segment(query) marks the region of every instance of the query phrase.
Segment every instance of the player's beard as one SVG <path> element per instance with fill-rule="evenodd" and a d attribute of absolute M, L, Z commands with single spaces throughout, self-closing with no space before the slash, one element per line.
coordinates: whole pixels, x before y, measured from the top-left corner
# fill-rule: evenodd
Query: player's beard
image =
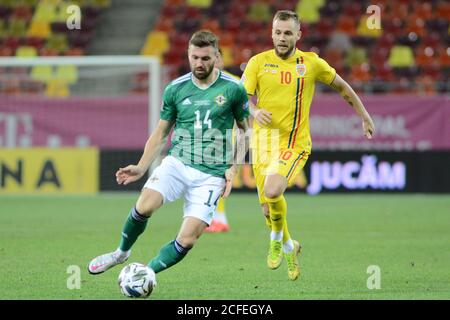
<path fill-rule="evenodd" d="M 278 50 L 278 46 L 276 44 L 275 46 L 275 51 L 277 55 L 278 56 L 283 59 L 285 59 L 289 57 L 295 49 L 294 46 L 292 46 L 286 45 L 288 46 L 288 50 L 284 52 L 283 53 Z"/>
<path fill-rule="evenodd" d="M 198 68 L 193 70 L 193 73 L 196 78 L 200 80 L 204 80 L 207 79 L 212 72 L 214 68 L 214 64 L 212 64 L 209 68 L 205 67 L 206 68 Z"/>

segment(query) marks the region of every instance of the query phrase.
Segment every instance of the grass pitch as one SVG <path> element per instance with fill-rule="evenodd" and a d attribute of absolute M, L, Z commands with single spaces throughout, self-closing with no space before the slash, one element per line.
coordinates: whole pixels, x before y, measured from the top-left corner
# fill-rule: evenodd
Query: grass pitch
<path fill-rule="evenodd" d="M 225 204 L 232 231 L 222 234 L 204 234 L 196 246 L 181 263 L 157 275 L 158 286 L 149 299 L 251 299 L 271 300 L 334 299 L 450 299 L 450 195 L 364 195 L 358 194 L 309 196 L 296 194 L 287 194 L 289 227 L 292 237 L 301 241 L 303 248 L 300 263 L 302 270 L 301 278 L 294 282 L 288 280 L 285 262 L 276 270 L 268 270 L 265 260 L 269 242 L 269 233 L 259 209 L 256 194 L 232 194 Z M 118 193 L 92 196 L 0 196 L 0 299 L 125 299 L 118 290 L 117 279 L 121 266 L 116 267 L 101 275 L 93 276 L 87 273 L 87 264 L 94 256 L 116 249 L 124 220 L 137 198 L 137 193 Z M 139 238 L 128 261 L 147 263 L 159 250 L 161 246 L 175 237 L 181 222 L 182 201 L 163 206 L 150 220 L 146 232 Z M 367 286 L 369 266 L 379 266 L 381 288 L 369 290 Z M 80 267 L 80 289 L 68 289 L 73 282 L 73 266 Z"/>

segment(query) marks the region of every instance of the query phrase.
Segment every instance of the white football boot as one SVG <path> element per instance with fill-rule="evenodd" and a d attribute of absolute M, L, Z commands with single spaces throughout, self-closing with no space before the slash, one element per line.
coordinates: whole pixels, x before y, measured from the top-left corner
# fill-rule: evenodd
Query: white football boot
<path fill-rule="evenodd" d="M 113 252 L 107 253 L 99 256 L 93 259 L 89 264 L 88 269 L 89 273 L 94 275 L 102 273 L 107 270 L 117 265 L 125 262 L 129 257 L 131 252 L 129 251 L 121 255 L 118 250 Z"/>

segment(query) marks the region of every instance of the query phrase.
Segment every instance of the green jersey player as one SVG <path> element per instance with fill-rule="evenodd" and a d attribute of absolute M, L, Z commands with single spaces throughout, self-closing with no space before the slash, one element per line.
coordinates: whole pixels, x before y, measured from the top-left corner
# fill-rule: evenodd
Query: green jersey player
<path fill-rule="evenodd" d="M 247 147 L 243 140 L 248 129 L 248 101 L 246 92 L 242 84 L 214 67 L 218 54 L 218 40 L 214 34 L 205 30 L 194 33 L 189 42 L 188 55 L 191 72 L 171 82 L 165 89 L 159 124 L 146 143 L 142 157 L 137 165 L 129 165 L 116 171 L 117 183 L 125 185 L 138 180 L 146 173 L 154 159 L 158 156 L 173 127 L 172 145 L 169 154 L 155 170 L 147 181 L 136 203 L 125 222 L 119 247 L 115 251 L 98 256 L 90 262 L 88 269 L 91 274 L 99 274 L 118 264 L 125 262 L 130 255 L 132 246 L 145 229 L 150 216 L 165 203 L 184 197 L 184 218 L 177 237 L 162 247 L 157 255 L 147 265 L 157 273 L 170 267 L 182 260 L 211 222 L 217 201 L 222 194 L 224 198 L 230 193 L 232 180 L 236 172 L 236 164 L 243 160 Z M 235 122 L 238 128 L 244 131 L 244 135 L 238 135 L 236 145 L 242 152 L 231 153 L 231 131 Z"/>

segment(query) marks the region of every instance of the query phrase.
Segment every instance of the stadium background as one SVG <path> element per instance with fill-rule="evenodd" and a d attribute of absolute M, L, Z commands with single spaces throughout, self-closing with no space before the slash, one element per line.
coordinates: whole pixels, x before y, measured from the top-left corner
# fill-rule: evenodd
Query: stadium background
<path fill-rule="evenodd" d="M 226 69 L 239 77 L 251 55 L 273 47 L 270 32 L 272 15 L 281 8 L 298 11 L 301 21 L 302 39 L 297 43 L 300 50 L 317 52 L 348 81 L 360 96 L 374 119 L 377 131 L 373 141 L 364 141 L 358 118 L 339 96 L 326 86 L 318 85 L 311 111 L 313 151 L 304 171 L 289 189 L 292 208 L 302 208 L 305 203 L 328 223 L 330 209 L 337 205 L 336 214 L 344 216 L 345 226 L 364 210 L 364 202 L 370 203 L 373 216 L 387 203 L 392 204 L 388 211 L 397 211 L 400 220 L 413 211 L 417 215 L 409 223 L 420 226 L 428 213 L 434 223 L 428 231 L 441 236 L 435 250 L 448 239 L 450 206 L 450 99 L 450 4 L 446 1 L 430 1 L 237 0 L 227 1 L 205 0 L 71 0 L 0 0 L 0 56 L 6 58 L 70 57 L 139 55 L 157 57 L 161 65 L 160 83 L 163 87 L 172 79 L 189 71 L 186 50 L 190 35 L 197 29 L 208 28 L 219 35 Z M 20 221 L 15 215 L 33 214 L 39 228 L 46 228 L 41 222 L 61 211 L 61 206 L 73 215 L 90 223 L 94 214 L 105 215 L 106 202 L 122 203 L 116 217 L 118 226 L 145 181 L 126 187 L 117 187 L 113 173 L 120 166 L 138 161 L 149 132 L 149 89 L 152 85 L 148 68 L 81 66 L 69 63 L 64 65 L 0 66 L 0 216 L 4 244 L 0 250 L 7 257 L 9 247 L 15 247 L 8 235 Z M 253 225 L 253 220 L 243 221 L 231 211 L 248 210 L 260 227 L 257 232 L 263 232 L 254 191 L 255 185 L 250 166 L 244 165 L 234 183 L 235 191 L 244 193 L 230 198 L 229 211 L 233 230 L 239 230 L 239 223 Z M 78 5 L 81 13 L 81 29 L 69 30 L 67 22 L 73 12 L 66 9 L 73 4 Z M 380 8 L 381 28 L 369 29 L 369 22 L 374 13 L 365 11 L 371 4 Z M 447 274 L 450 258 L 446 251 L 435 279 Z M 432 297 L 440 298 L 442 288 L 449 288 L 448 276 Z M 307 215 L 291 221 L 301 226 L 309 221 Z M 170 207 L 176 222 L 182 208 Z M 340 193 L 336 196 L 309 197 L 319 193 Z M 357 207 L 345 207 L 343 201 L 360 202 Z M 120 190 L 135 191 L 131 194 L 103 192 Z M 358 194 L 376 191 L 374 198 Z M 315 297 L 337 297 L 329 292 Z M 362 229 L 371 222 L 360 220 Z M 411 232 L 408 236 L 415 238 L 418 234 Z M 175 222 L 169 229 L 175 233 Z M 10 297 L 21 297 L 14 293 Z"/>

